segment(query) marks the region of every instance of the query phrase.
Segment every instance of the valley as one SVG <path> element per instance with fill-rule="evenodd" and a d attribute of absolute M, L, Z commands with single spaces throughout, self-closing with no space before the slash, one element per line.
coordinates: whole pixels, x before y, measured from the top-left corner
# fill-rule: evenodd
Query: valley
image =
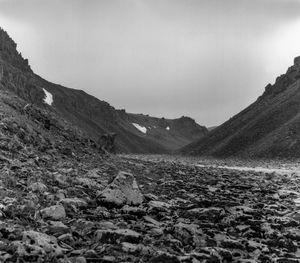
<path fill-rule="evenodd" d="M 74 263 L 144 262 L 157 263 L 253 263 L 257 262 L 276 263 L 300 263 L 300 117 L 300 57 L 295 58 L 293 65 L 271 85 L 267 85 L 263 94 L 251 105 L 218 127 L 206 128 L 187 116 L 171 119 L 127 112 L 84 92 L 49 82 L 33 72 L 28 61 L 16 49 L 17 45 L 4 30 L 0 28 L 0 262 L 11 263 L 33 262 Z M 104 148 L 101 138 L 108 138 L 113 154 Z"/>

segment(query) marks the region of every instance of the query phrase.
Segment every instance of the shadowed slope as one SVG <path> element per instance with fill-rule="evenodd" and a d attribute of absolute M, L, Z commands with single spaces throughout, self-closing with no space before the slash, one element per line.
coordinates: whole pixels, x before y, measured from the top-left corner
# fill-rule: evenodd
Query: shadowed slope
<path fill-rule="evenodd" d="M 300 58 L 295 58 L 294 65 L 288 69 L 287 73 L 277 78 L 274 85 L 268 84 L 264 93 L 260 98 L 244 110 L 220 126 L 213 130 L 206 136 L 181 149 L 182 153 L 197 155 L 209 155 L 221 157 L 233 156 L 256 157 L 300 157 Z"/>

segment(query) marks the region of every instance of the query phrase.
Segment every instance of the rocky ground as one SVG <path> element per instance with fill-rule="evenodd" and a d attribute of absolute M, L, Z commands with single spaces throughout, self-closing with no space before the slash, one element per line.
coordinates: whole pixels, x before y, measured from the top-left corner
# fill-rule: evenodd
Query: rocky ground
<path fill-rule="evenodd" d="M 246 172 L 210 167 L 200 167 L 191 163 L 175 161 L 170 158 L 154 160 L 145 156 L 101 156 L 96 153 L 82 151 L 75 154 L 63 154 L 53 151 L 38 152 L 21 149 L 14 155 L 7 155 L 9 146 L 0 160 L 0 217 L 0 262 L 9 262 L 158 262 L 300 262 L 300 205 L 299 174 L 286 174 Z"/>

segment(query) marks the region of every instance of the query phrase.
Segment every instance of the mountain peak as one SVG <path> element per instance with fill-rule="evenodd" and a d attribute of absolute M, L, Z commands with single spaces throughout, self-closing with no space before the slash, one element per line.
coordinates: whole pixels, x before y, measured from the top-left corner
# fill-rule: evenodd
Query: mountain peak
<path fill-rule="evenodd" d="M 299 66 L 300 68 L 300 56 L 296 57 L 294 59 L 294 64 L 295 66 Z"/>
<path fill-rule="evenodd" d="M 24 72 L 28 72 L 32 73 L 32 71 L 27 59 L 23 58 L 21 53 L 17 51 L 17 45 L 14 41 L 3 28 L 0 27 L 0 63 L 8 63 L 14 67 L 19 69 L 23 71 Z"/>
<path fill-rule="evenodd" d="M 298 80 L 300 79 L 300 56 L 294 58 L 294 65 L 288 68 L 287 72 L 277 77 L 275 82 L 273 85 L 269 84 L 265 87 L 265 92 L 262 97 L 269 96 L 275 96 L 280 93 L 284 91 L 294 83 Z"/>

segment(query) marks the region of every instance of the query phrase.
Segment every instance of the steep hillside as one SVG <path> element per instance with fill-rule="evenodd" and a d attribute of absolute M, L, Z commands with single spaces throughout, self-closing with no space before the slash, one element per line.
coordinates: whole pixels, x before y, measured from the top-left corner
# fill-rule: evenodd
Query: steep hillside
<path fill-rule="evenodd" d="M 300 157 L 300 56 L 294 59 L 294 65 L 290 67 L 286 73 L 277 78 L 274 85 L 268 84 L 263 95 L 247 108 L 220 126 L 213 130 L 206 136 L 181 149 L 182 153 L 197 155 L 209 155 L 221 157 L 233 156 L 256 157 Z"/>
<path fill-rule="evenodd" d="M 28 63 L 16 49 L 16 44 L 8 35 L 5 31 L 0 29 L 0 79 L 3 89 L 13 92 L 27 102 L 48 110 L 59 115 L 63 118 L 82 130 L 96 142 L 102 134 L 109 133 L 117 133 L 116 145 L 119 152 L 150 153 L 167 153 L 183 146 L 202 136 L 207 133 L 207 129 L 197 124 L 192 120 L 188 118 L 183 118 L 172 120 L 159 119 L 140 115 L 128 114 L 123 110 L 117 110 L 106 102 L 89 95 L 83 91 L 67 88 L 47 81 L 33 73 Z M 149 127 L 146 125 L 152 125 L 152 130 L 148 129 L 146 133 L 142 132 L 138 127 Z M 170 130 L 164 129 L 169 126 Z M 158 126 L 157 130 L 153 127 Z"/>
<path fill-rule="evenodd" d="M 175 150 L 181 147 L 180 145 L 186 145 L 191 141 L 203 136 L 208 132 L 206 128 L 197 124 L 194 120 L 188 117 L 182 117 L 177 119 L 173 119 L 157 118 L 148 116 L 141 114 L 128 114 L 128 119 L 139 133 L 143 133 L 145 137 L 150 137 L 152 141 L 162 144 L 167 149 Z"/>

